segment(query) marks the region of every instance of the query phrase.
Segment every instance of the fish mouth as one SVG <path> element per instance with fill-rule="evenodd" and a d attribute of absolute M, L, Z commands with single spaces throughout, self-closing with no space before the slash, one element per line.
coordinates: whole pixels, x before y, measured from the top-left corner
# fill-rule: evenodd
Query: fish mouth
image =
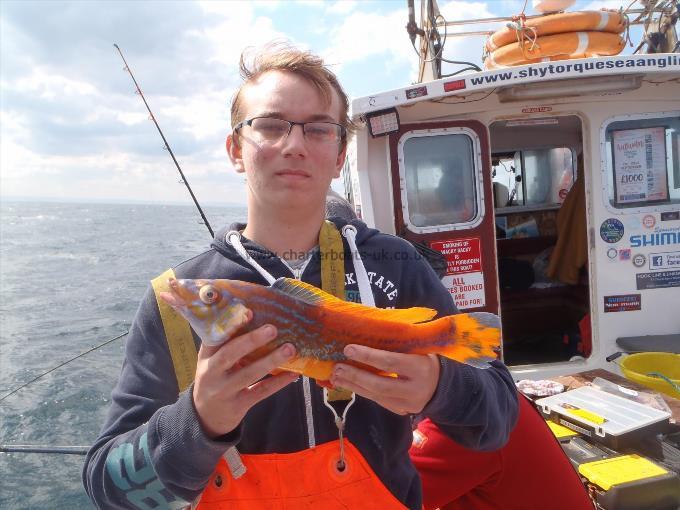
<path fill-rule="evenodd" d="M 169 278 L 168 283 L 170 290 L 169 292 L 160 292 L 159 295 L 164 301 L 174 309 L 178 309 L 185 308 L 187 301 L 183 295 L 187 290 L 174 278 Z"/>

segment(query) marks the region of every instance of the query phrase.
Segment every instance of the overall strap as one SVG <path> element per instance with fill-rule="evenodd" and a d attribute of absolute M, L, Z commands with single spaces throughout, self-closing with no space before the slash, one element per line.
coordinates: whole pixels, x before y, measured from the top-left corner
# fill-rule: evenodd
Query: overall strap
<path fill-rule="evenodd" d="M 345 291 L 344 248 L 341 235 L 336 226 L 330 221 L 326 220 L 322 226 L 319 237 L 319 245 L 321 260 L 321 276 L 322 290 L 333 295 L 342 300 L 346 300 Z M 338 388 L 325 391 L 325 395 L 328 401 L 337 401 L 341 400 L 352 401 L 353 393 L 349 391 Z M 329 408 L 335 413 L 332 407 Z"/>
<path fill-rule="evenodd" d="M 197 352 L 192 333 L 188 322 L 169 305 L 160 298 L 160 293 L 169 291 L 168 279 L 175 278 L 174 269 L 169 269 L 151 281 L 159 309 L 162 323 L 172 359 L 174 369 L 178 384 L 179 392 L 184 391 L 194 381 L 197 363 Z M 245 473 L 245 469 L 236 448 L 232 446 L 225 453 L 224 457 L 234 478 L 237 479 Z"/>
<path fill-rule="evenodd" d="M 197 362 L 197 352 L 188 322 L 169 305 L 160 298 L 160 292 L 169 292 L 168 280 L 175 277 L 173 269 L 169 269 L 153 280 L 152 284 L 173 363 L 175 374 L 180 392 L 184 391 L 194 380 Z"/>
<path fill-rule="evenodd" d="M 344 248 L 341 235 L 336 226 L 331 222 L 326 220 L 321 228 L 319 238 L 319 245 L 321 257 L 321 276 L 322 290 L 342 300 L 345 300 Z"/>

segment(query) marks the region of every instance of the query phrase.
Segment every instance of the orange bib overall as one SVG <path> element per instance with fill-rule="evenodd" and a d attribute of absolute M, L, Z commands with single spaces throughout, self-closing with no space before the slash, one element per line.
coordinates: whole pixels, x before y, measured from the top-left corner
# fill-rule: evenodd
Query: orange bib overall
<path fill-rule="evenodd" d="M 299 452 L 287 454 L 242 454 L 241 458 L 246 467 L 246 473 L 238 479 L 233 479 L 224 458 L 220 461 L 201 497 L 197 509 L 202 510 L 360 510 L 402 510 L 406 508 L 381 482 L 354 445 L 344 439 L 345 468 L 342 472 L 337 467 L 340 446 L 337 440 Z"/>

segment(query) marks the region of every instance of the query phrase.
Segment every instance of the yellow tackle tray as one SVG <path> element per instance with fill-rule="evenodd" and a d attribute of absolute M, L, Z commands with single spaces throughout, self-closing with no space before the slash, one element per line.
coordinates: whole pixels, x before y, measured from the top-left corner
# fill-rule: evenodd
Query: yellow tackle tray
<path fill-rule="evenodd" d="M 597 503 L 597 507 L 606 510 L 676 509 L 680 503 L 680 481 L 676 473 L 669 471 L 646 458 L 636 455 L 624 455 L 585 463 L 578 465 L 578 473 L 586 479 L 591 488 L 591 494 Z"/>

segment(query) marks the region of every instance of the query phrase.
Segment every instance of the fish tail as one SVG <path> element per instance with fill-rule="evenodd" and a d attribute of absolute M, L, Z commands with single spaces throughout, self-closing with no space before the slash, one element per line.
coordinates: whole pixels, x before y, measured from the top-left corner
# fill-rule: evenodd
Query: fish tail
<path fill-rule="evenodd" d="M 450 359 L 464 363 L 479 368 L 489 368 L 489 362 L 497 358 L 497 352 L 500 347 L 501 333 L 499 317 L 492 313 L 480 312 L 453 315 L 440 319 L 434 322 L 441 322 L 441 332 L 445 340 L 432 345 L 428 352 L 439 354 Z"/>

